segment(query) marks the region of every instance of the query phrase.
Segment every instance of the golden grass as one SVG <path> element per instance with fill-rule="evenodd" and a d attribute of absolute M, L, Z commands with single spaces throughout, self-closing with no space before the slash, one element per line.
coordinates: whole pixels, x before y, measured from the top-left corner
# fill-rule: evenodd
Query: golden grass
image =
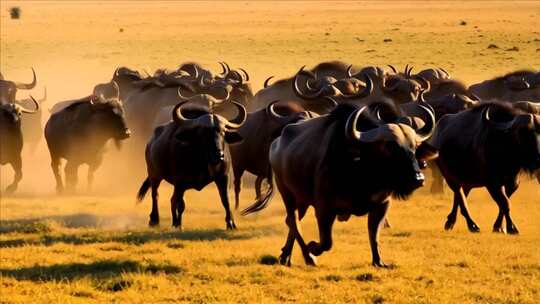
<path fill-rule="evenodd" d="M 238 231 L 224 231 L 224 214 L 214 187 L 187 194 L 183 233 L 170 228 L 169 187 L 161 189 L 161 229 L 146 228 L 150 207 L 148 199 L 138 207 L 134 202 L 135 189 L 144 177 L 119 165 L 124 153 L 143 153 L 139 151 L 109 152 L 97 177 L 95 194 L 56 198 L 46 149 L 42 143 L 37 152 L 24 151 L 24 178 L 18 195 L 0 200 L 0 303 L 157 302 L 265 302 L 472 303 L 540 303 L 540 223 L 540 191 L 537 183 L 525 182 L 512 199 L 512 214 L 522 234 L 516 237 L 490 233 L 498 209 L 483 189 L 471 193 L 471 212 L 483 231 L 479 234 L 469 234 L 461 217 L 452 233 L 441 229 L 451 205 L 451 195 L 432 197 L 423 189 L 407 202 L 396 202 L 389 213 L 393 228 L 382 232 L 382 253 L 386 261 L 398 264 L 395 269 L 381 270 L 371 268 L 365 218 L 355 218 L 335 226 L 335 248 L 319 258 L 319 268 L 305 267 L 297 247 L 293 252 L 293 268 L 260 264 L 261 257 L 278 256 L 286 236 L 282 204 L 278 195 L 267 210 L 254 217 L 237 218 Z M 289 76 L 302 65 L 336 58 L 359 65 L 414 64 L 416 69 L 440 65 L 468 84 L 512 70 L 540 66 L 540 4 L 534 1 L 476 2 L 471 1 L 395 2 L 90 2 L 0 1 L 0 70 L 9 78 L 24 81 L 30 78 L 29 66 L 35 66 L 40 80 L 35 94 L 40 97 L 42 85 L 48 86 L 49 107 L 55 102 L 88 94 L 95 83 L 109 81 L 115 66 L 124 65 L 151 71 L 159 67 L 173 67 L 189 59 L 217 68 L 217 61 L 227 61 L 233 66 L 244 66 L 252 75 L 255 91 L 269 75 Z M 316 238 L 314 218 L 310 212 L 303 224 L 307 239 Z M 10 20 L 8 7 L 19 6 L 22 11 L 21 20 Z M 11 171 L 2 166 L 0 174 L 2 189 L 11 178 Z M 254 194 L 249 187 L 242 192 L 242 206 L 246 206 Z M 487 49 L 489 44 L 496 44 L 500 49 Z"/>
<path fill-rule="evenodd" d="M 109 302 L 165 302 L 170 301 L 205 302 L 354 302 L 443 303 L 450 302 L 537 303 L 540 296 L 540 254 L 537 249 L 540 242 L 539 203 L 540 191 L 537 185 L 527 181 L 513 198 L 513 216 L 522 233 L 518 237 L 490 233 L 498 209 L 484 190 L 473 191 L 470 198 L 472 214 L 483 230 L 478 234 L 469 233 L 462 218 L 458 220 L 455 231 L 445 232 L 442 225 L 450 208 L 451 194 L 434 197 L 421 190 L 407 202 L 395 202 L 389 214 L 393 227 L 382 232 L 382 253 L 386 261 L 397 264 L 396 268 L 379 270 L 371 267 L 365 218 L 352 218 L 348 223 L 337 223 L 334 230 L 335 247 L 319 258 L 320 267 L 314 268 L 305 266 L 297 246 L 293 253 L 293 267 L 263 265 L 260 259 L 268 255 L 277 256 L 286 236 L 282 203 L 277 197 L 268 209 L 256 216 L 236 218 L 239 230 L 225 231 L 224 214 L 214 187 L 200 193 L 188 192 L 183 232 L 170 228 L 169 187 L 162 189 L 161 210 L 162 220 L 160 229 L 146 228 L 150 206 L 149 200 L 136 207 L 131 196 L 105 197 L 88 197 L 4 198 L 1 207 L 2 219 L 0 234 L 0 299 L 5 302 Z M 316 237 L 315 224 L 311 211 L 302 225 L 308 240 Z M 253 190 L 248 188 L 242 197 L 244 207 L 253 195 Z"/>

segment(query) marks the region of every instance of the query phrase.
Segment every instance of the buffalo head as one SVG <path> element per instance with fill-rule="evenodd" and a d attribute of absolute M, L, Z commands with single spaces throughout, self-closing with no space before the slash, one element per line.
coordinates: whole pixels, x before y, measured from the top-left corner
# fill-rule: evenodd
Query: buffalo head
<path fill-rule="evenodd" d="M 31 90 L 36 86 L 37 80 L 35 72 L 32 67 L 33 79 L 31 83 L 24 83 L 11 81 L 3 79 L 3 75 L 0 81 L 0 104 L 11 103 L 15 102 L 16 95 L 17 89 L 27 90 Z"/>
<path fill-rule="evenodd" d="M 365 106 L 357 110 L 350 115 L 345 126 L 345 133 L 346 137 L 356 149 L 352 151 L 354 161 L 364 166 L 373 167 L 373 171 L 367 169 L 366 172 L 376 172 L 374 178 L 383 181 L 389 189 L 394 189 L 394 195 L 399 198 L 407 197 L 416 189 L 424 184 L 425 179 L 421 169 L 426 161 L 437 157 L 437 151 L 431 147 L 420 148 L 421 144 L 432 134 L 435 124 L 434 114 L 431 109 L 419 104 L 417 109 L 410 111 L 412 116 L 404 116 L 398 115 L 399 111 L 394 111 L 396 118 L 394 123 L 387 123 L 378 118 L 375 124 L 362 131 L 362 119 L 370 120 L 369 107 Z M 428 117 L 423 119 L 417 117 Z"/>
<path fill-rule="evenodd" d="M 121 141 L 130 137 L 131 133 L 128 127 L 125 119 L 123 107 L 119 100 L 114 98 L 108 99 L 101 95 L 97 96 L 92 96 L 90 100 L 91 118 L 91 124 L 95 126 L 96 130 L 100 130 L 104 136 L 111 138 L 115 141 L 117 148 L 121 148 Z"/>
<path fill-rule="evenodd" d="M 174 107 L 172 114 L 173 121 L 179 126 L 174 135 L 175 144 L 178 148 L 187 150 L 200 149 L 206 153 L 206 157 L 209 164 L 213 165 L 217 165 L 224 161 L 225 153 L 225 142 L 232 144 L 242 141 L 242 139 L 236 131 L 245 121 L 247 117 L 247 112 L 244 106 L 234 101 L 231 103 L 239 110 L 237 115 L 233 120 L 228 120 L 219 115 L 211 113 L 208 107 L 197 105 L 185 106 L 190 101 L 183 101 Z"/>

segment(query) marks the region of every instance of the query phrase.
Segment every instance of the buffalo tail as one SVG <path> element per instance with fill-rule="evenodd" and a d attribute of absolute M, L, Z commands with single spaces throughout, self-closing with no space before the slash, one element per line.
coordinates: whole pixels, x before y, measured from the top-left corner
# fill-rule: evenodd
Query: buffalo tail
<path fill-rule="evenodd" d="M 257 212 L 267 207 L 274 193 L 274 189 L 273 182 L 271 174 L 267 179 L 267 181 L 269 185 L 268 190 L 258 198 L 257 199 L 254 203 L 245 209 L 240 213 L 244 216 Z"/>
<path fill-rule="evenodd" d="M 137 197 L 137 201 L 140 202 L 143 200 L 151 185 L 150 180 L 148 176 L 142 184 L 138 192 Z"/>

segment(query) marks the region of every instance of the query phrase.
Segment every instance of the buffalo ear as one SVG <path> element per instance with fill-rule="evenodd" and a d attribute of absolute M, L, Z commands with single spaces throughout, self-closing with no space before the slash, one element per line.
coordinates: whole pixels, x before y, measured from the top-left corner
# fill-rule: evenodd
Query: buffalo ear
<path fill-rule="evenodd" d="M 231 132 L 227 131 L 226 133 L 225 131 L 225 141 L 229 144 L 234 144 L 239 143 L 243 141 L 243 138 L 237 133 L 239 132 Z"/>
<path fill-rule="evenodd" d="M 426 142 L 424 142 L 417 148 L 416 153 L 416 158 L 421 161 L 427 161 L 435 159 L 439 156 L 438 151 L 437 149 Z"/>

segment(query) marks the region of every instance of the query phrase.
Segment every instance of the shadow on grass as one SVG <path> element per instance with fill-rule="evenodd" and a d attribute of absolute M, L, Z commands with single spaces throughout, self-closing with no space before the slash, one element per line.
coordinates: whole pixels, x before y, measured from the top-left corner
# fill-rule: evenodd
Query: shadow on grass
<path fill-rule="evenodd" d="M 260 227 L 256 229 L 231 231 L 227 231 L 222 229 L 206 229 L 183 231 L 159 231 L 159 230 L 124 232 L 115 232 L 97 231 L 89 233 L 73 234 L 49 234 L 47 233 L 36 238 L 20 238 L 0 241 L 0 248 L 13 247 L 18 247 L 28 245 L 39 245 L 50 246 L 59 243 L 78 245 L 101 243 L 116 242 L 135 245 L 141 245 L 149 242 L 175 240 L 200 241 L 231 240 L 245 240 L 273 234 L 274 230 L 270 227 Z"/>
<path fill-rule="evenodd" d="M 72 281 L 80 278 L 87 277 L 94 279 L 105 279 L 118 277 L 125 273 L 152 273 L 150 274 L 160 273 L 171 274 L 183 272 L 181 268 L 173 265 L 148 262 L 142 263 L 136 261 L 126 260 L 114 261 L 116 260 L 103 260 L 87 264 L 80 263 L 58 264 L 46 266 L 37 266 L 9 269 L 0 269 L 0 276 L 9 277 L 19 280 L 26 280 L 39 282 L 48 281 L 58 281 L 65 280 Z"/>

